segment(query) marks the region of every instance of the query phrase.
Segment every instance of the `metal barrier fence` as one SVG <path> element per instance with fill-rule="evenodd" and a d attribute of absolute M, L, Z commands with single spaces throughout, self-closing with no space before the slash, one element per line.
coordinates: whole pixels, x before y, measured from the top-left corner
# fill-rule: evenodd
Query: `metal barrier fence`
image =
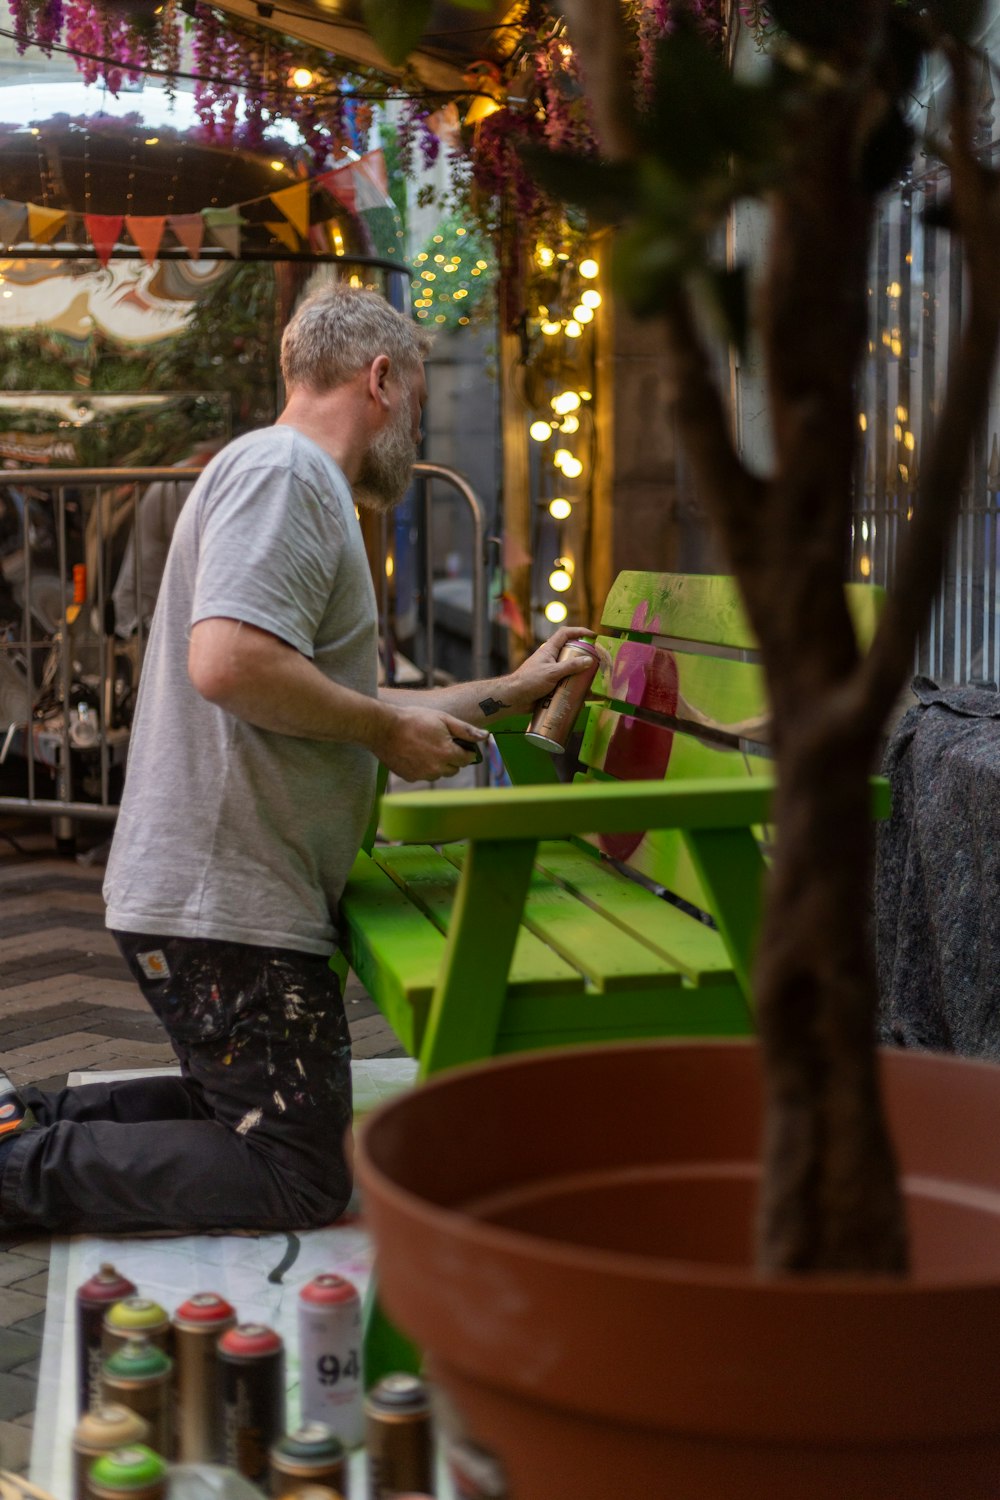
<path fill-rule="evenodd" d="M 0 758 L 0 764 L 24 762 L 19 793 L 0 795 L 0 810 L 54 818 L 58 836 L 72 837 L 72 819 L 114 821 L 124 771 L 132 709 L 144 652 L 146 629 L 162 564 L 143 542 L 143 509 L 155 498 L 162 518 L 175 516 L 200 469 L 175 467 L 7 469 L 0 474 Z M 488 675 L 488 603 L 485 522 L 482 504 L 461 473 L 422 461 L 414 469 L 423 510 L 424 584 L 422 594 L 425 680 L 434 680 L 434 532 L 431 487 L 436 481 L 450 486 L 470 513 L 473 537 L 471 647 L 474 676 Z M 383 523 L 383 558 L 375 570 L 376 591 L 385 629 L 391 605 L 385 566 L 386 529 Z"/>

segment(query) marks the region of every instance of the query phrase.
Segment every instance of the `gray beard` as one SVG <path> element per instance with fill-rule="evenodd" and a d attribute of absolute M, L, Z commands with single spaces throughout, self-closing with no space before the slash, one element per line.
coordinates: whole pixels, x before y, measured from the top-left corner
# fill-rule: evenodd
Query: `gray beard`
<path fill-rule="evenodd" d="M 418 455 L 410 433 L 410 420 L 408 412 L 400 412 L 400 421 L 377 436 L 365 456 L 353 488 L 354 499 L 358 505 L 382 513 L 389 513 L 401 501 L 410 483 L 413 465 Z"/>

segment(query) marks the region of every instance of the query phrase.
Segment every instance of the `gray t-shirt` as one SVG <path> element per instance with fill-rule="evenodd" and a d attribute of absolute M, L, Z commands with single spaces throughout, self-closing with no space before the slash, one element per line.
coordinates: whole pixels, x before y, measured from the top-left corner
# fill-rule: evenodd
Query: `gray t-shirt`
<path fill-rule="evenodd" d="M 349 486 L 341 470 L 321 448 L 288 426 L 277 426 L 235 440 L 209 463 L 181 511 L 160 590 L 142 673 L 122 803 L 106 875 L 107 926 L 116 930 L 229 940 L 327 955 L 336 944 L 336 906 L 364 832 L 375 793 L 376 761 L 370 752 L 356 745 L 297 738 L 256 728 L 201 697 L 187 675 L 188 638 L 192 624 L 210 617 L 232 617 L 269 631 L 309 658 L 328 678 L 371 697 L 377 695 L 377 614 L 374 590 Z"/>

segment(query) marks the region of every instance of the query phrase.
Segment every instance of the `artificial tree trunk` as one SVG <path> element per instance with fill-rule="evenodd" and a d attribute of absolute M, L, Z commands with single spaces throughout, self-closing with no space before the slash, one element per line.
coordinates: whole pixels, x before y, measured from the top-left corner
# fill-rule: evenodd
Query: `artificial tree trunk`
<path fill-rule="evenodd" d="M 944 39 L 952 73 L 950 169 L 956 226 L 966 251 L 972 311 L 953 361 L 939 428 L 925 451 L 916 511 L 895 589 L 868 657 L 859 657 L 843 589 L 857 427 L 855 380 L 867 336 L 868 258 L 876 196 L 857 167 L 893 100 L 875 66 L 892 0 L 857 0 L 851 33 L 793 122 L 785 168 L 773 193 L 769 262 L 757 320 L 767 362 L 775 455 L 773 474 L 764 481 L 745 470 L 731 444 L 731 428 L 687 290 L 677 289 L 661 310 L 666 352 L 676 377 L 678 430 L 703 500 L 714 519 L 758 638 L 770 696 L 778 788 L 775 806 L 776 839 L 754 983 L 764 1061 L 766 1118 L 758 1261 L 764 1271 L 902 1272 L 906 1265 L 906 1236 L 897 1174 L 882 1111 L 875 1047 L 876 984 L 869 921 L 874 846 L 868 784 L 886 718 L 904 683 L 918 632 L 931 604 L 972 438 L 985 409 L 1000 320 L 1000 294 L 990 265 L 999 230 L 996 180 L 973 157 L 966 50 Z M 630 77 L 618 0 L 568 0 L 570 30 L 592 93 L 596 128 L 606 156 L 621 163 L 634 159 L 639 148 L 622 101 L 622 77 Z"/>

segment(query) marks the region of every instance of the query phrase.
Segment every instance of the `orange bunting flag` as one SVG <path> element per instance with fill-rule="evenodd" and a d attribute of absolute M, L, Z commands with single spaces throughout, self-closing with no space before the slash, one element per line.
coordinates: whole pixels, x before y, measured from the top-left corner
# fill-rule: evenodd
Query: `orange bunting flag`
<path fill-rule="evenodd" d="M 277 240 L 291 251 L 296 253 L 300 248 L 300 239 L 294 227 L 288 221 L 267 221 L 264 226 L 271 234 Z"/>
<path fill-rule="evenodd" d="M 200 213 L 167 216 L 167 225 L 182 246 L 187 250 L 190 257 L 196 259 L 201 251 L 205 230 L 205 221 Z"/>
<path fill-rule="evenodd" d="M 103 266 L 107 265 L 114 247 L 118 240 L 124 223 L 124 215 L 105 215 L 85 214 L 83 217 L 86 230 L 99 260 Z"/>
<path fill-rule="evenodd" d="M 270 194 L 270 200 L 298 231 L 301 236 L 307 236 L 309 228 L 309 182 L 303 182 Z"/>
<path fill-rule="evenodd" d="M 511 593 L 504 591 L 500 596 L 498 614 L 499 621 L 509 626 L 516 636 L 524 640 L 528 640 L 528 631 L 524 616 L 517 601 Z"/>
<path fill-rule="evenodd" d="M 348 165 L 331 170 L 315 178 L 316 185 L 325 189 L 351 214 L 355 211 L 355 195 L 352 168 Z"/>
<path fill-rule="evenodd" d="M 29 203 L 27 205 L 29 238 L 38 243 L 45 243 L 54 238 L 66 223 L 68 212 L 42 207 Z"/>
<path fill-rule="evenodd" d="M 156 259 L 162 240 L 166 223 L 165 216 L 130 216 L 125 216 L 125 224 L 132 239 L 140 251 L 143 259 L 149 265 Z"/>

